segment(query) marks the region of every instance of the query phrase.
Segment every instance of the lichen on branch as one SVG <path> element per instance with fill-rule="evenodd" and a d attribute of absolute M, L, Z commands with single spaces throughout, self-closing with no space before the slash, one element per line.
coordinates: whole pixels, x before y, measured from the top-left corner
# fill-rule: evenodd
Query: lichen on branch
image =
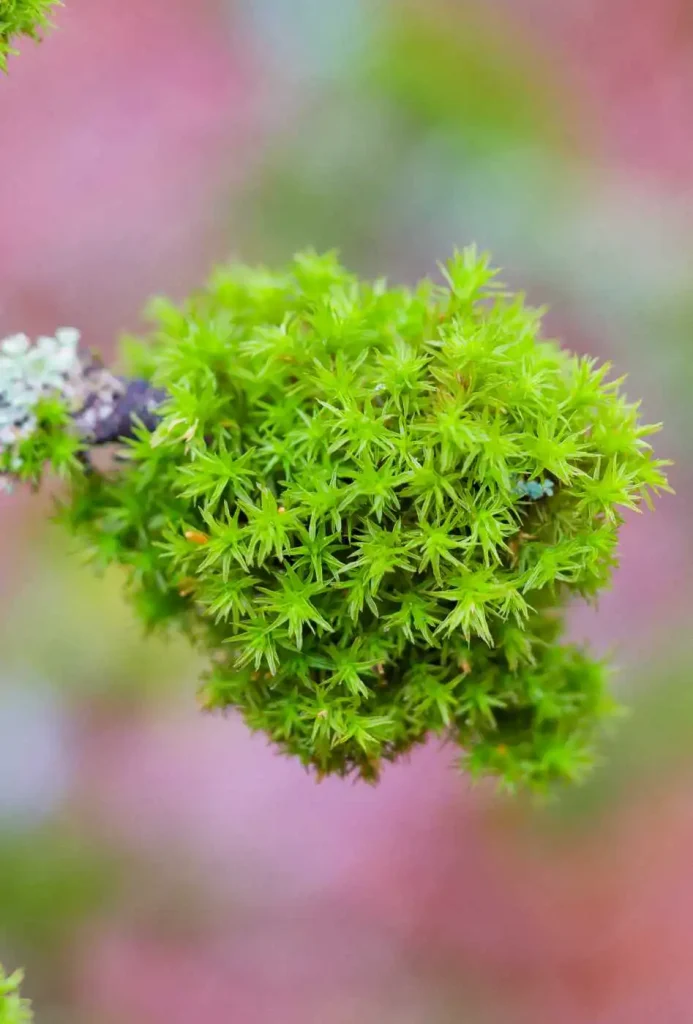
<path fill-rule="evenodd" d="M 318 772 L 377 779 L 381 766 L 436 734 L 459 746 L 461 765 L 475 775 L 496 775 L 508 789 L 579 779 L 591 765 L 600 724 L 613 712 L 605 665 L 561 639 L 563 610 L 572 595 L 592 599 L 610 582 L 624 509 L 637 509 L 667 487 L 664 462 L 654 457 L 648 439 L 658 428 L 645 425 L 606 365 L 574 355 L 540 336 L 540 314 L 501 288 L 487 258 L 468 248 L 447 263 L 441 281 L 425 280 L 412 290 L 358 280 L 331 255 L 301 254 L 283 271 L 231 266 L 218 269 L 206 288 L 178 307 L 160 299 L 151 309 L 156 325 L 151 337 L 130 346 L 130 385 L 150 394 L 148 423 L 130 418 L 116 471 L 88 473 L 75 452 L 89 449 L 89 439 L 78 435 L 69 459 L 59 446 L 76 437 L 74 412 L 55 413 L 4 459 L 19 456 L 40 477 L 39 455 L 69 474 L 70 488 L 59 515 L 84 540 L 98 562 L 124 565 L 130 593 L 147 625 L 180 629 L 209 653 L 211 667 L 200 692 L 206 709 L 235 708 L 253 728 Z"/>
<path fill-rule="evenodd" d="M 42 336 L 33 345 L 25 334 L 17 334 L 0 341 L 0 489 L 12 490 L 12 478 L 38 483 L 46 460 L 63 473 L 78 463 L 90 467 L 90 450 L 95 446 L 122 441 L 131 436 L 136 422 L 151 430 L 159 423 L 158 408 L 165 395 L 143 380 L 129 380 L 116 376 L 103 366 L 97 358 L 79 348 L 80 332 L 73 328 L 59 328 L 52 337 Z"/>

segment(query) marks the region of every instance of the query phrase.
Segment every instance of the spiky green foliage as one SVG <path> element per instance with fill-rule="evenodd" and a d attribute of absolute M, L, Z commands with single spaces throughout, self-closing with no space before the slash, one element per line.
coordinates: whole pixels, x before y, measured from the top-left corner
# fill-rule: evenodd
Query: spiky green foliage
<path fill-rule="evenodd" d="M 283 272 L 233 267 L 218 269 L 206 289 L 179 308 L 160 300 L 152 309 L 158 327 L 146 343 L 132 343 L 133 371 L 168 391 L 162 421 L 153 435 L 142 430 L 128 448 L 126 464 L 110 475 L 74 473 L 74 490 L 62 517 L 87 540 L 97 560 L 126 566 L 130 590 L 146 623 L 178 626 L 210 651 L 213 665 L 201 691 L 206 708 L 239 708 L 249 725 L 319 772 L 376 778 L 381 766 L 435 733 L 462 749 L 461 763 L 475 774 L 495 774 L 509 787 L 578 778 L 591 763 L 595 729 L 613 707 L 605 687 L 605 668 L 580 649 L 560 643 L 562 608 L 571 594 L 591 599 L 610 581 L 623 509 L 636 509 L 667 483 L 646 439 L 657 428 L 644 426 L 605 366 L 571 354 L 539 336 L 540 314 L 500 288 L 486 258 L 469 249 L 447 264 L 442 285 L 425 280 L 414 290 L 363 283 L 343 269 L 333 255 L 302 254 Z"/>
<path fill-rule="evenodd" d="M 22 35 L 38 41 L 50 23 L 50 16 L 53 9 L 62 5 L 60 0 L 0 0 L 0 71 L 7 71 L 7 58 L 15 52 L 14 45 Z"/>
<path fill-rule="evenodd" d="M 20 996 L 19 989 L 23 976 L 21 971 L 17 971 L 8 977 L 0 964 L 0 1024 L 31 1024 L 33 1017 L 29 1002 Z"/>

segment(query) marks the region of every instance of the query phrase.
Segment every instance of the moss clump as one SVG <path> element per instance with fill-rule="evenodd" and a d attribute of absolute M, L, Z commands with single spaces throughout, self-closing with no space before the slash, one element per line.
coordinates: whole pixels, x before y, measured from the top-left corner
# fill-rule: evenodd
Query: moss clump
<path fill-rule="evenodd" d="M 22 36 L 36 40 L 40 39 L 42 34 L 50 24 L 50 16 L 52 9 L 61 5 L 60 0 L 0 0 L 0 71 L 7 71 L 7 58 L 14 53 L 13 44 Z"/>
<path fill-rule="evenodd" d="M 560 645 L 561 608 L 573 594 L 590 599 L 610 582 L 623 509 L 635 509 L 667 483 L 646 439 L 656 428 L 643 425 L 604 365 L 571 354 L 539 336 L 540 315 L 500 289 L 486 259 L 472 249 L 456 256 L 444 270 L 445 283 L 423 282 L 413 290 L 360 282 L 331 255 L 302 254 L 283 272 L 233 266 L 216 271 L 207 287 L 179 308 L 160 300 L 151 308 L 158 326 L 150 339 L 130 344 L 134 373 L 168 392 L 159 426 L 128 443 L 126 463 L 113 475 L 73 473 L 74 488 L 62 517 L 87 539 L 98 560 L 126 566 L 130 590 L 147 624 L 179 626 L 211 653 L 212 667 L 200 694 L 206 708 L 238 708 L 249 724 L 318 772 L 377 778 L 380 766 L 437 733 L 461 747 L 461 763 L 475 774 L 495 774 L 509 787 L 578 778 L 590 764 L 596 727 L 613 708 L 605 688 L 605 668 L 577 647 Z"/>

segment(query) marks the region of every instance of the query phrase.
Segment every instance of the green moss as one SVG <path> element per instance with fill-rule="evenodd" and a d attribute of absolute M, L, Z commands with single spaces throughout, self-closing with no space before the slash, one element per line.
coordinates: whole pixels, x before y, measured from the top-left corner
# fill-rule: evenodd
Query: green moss
<path fill-rule="evenodd" d="M 461 762 L 471 773 L 496 775 L 509 787 L 579 778 L 592 762 L 595 732 L 613 707 L 605 686 L 606 668 L 580 649 L 560 643 L 562 609 L 571 594 L 591 599 L 610 581 L 623 509 L 635 509 L 666 485 L 662 462 L 655 459 L 646 438 L 657 429 L 642 424 L 608 369 L 539 338 L 540 315 L 500 289 L 486 259 L 469 249 L 446 265 L 444 285 L 423 281 L 414 291 L 361 282 L 342 268 L 334 256 L 301 255 L 282 272 L 233 266 L 216 271 L 207 288 L 180 308 L 158 300 L 151 309 L 157 326 L 151 338 L 130 344 L 133 373 L 152 379 L 170 395 L 154 435 L 141 431 L 115 475 L 83 475 L 62 452 L 59 462 L 75 483 L 61 517 L 86 539 L 97 561 L 125 565 L 133 598 L 147 624 L 179 627 L 210 653 L 212 666 L 200 693 L 206 708 L 238 708 L 249 724 L 318 772 L 377 778 L 380 766 L 437 733 L 461 748 Z"/>
<path fill-rule="evenodd" d="M 0 1024 L 30 1024 L 33 1019 L 29 1002 L 21 998 L 18 990 L 22 980 L 22 973 L 18 971 L 7 977 L 0 964 Z"/>
<path fill-rule="evenodd" d="M 60 0 L 0 0 L 0 71 L 7 71 L 7 58 L 16 51 L 12 48 L 20 37 L 24 36 L 38 41 L 50 23 L 50 15 L 53 8 L 60 5 Z"/>

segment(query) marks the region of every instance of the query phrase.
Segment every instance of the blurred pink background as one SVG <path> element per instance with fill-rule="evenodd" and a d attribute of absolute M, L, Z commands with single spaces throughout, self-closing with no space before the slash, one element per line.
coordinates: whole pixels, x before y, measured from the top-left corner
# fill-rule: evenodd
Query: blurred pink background
<path fill-rule="evenodd" d="M 191 653 L 144 640 L 119 596 L 118 579 L 92 580 L 47 521 L 51 495 L 0 497 L 0 959 L 11 968 L 24 963 L 39 1022 L 318 1024 L 689 1024 L 693 1019 L 693 886 L 688 865 L 693 855 L 692 702 L 689 693 L 693 560 L 690 538 L 693 218 L 693 16 L 685 2 L 562 0 L 385 2 L 304 0 L 68 0 L 42 46 L 25 45 L 0 86 L 0 125 L 4 156 L 0 173 L 0 335 L 74 325 L 109 358 L 120 331 L 141 327 L 140 310 L 153 292 L 183 295 L 225 256 L 273 261 L 304 245 L 337 246 L 356 269 L 408 280 L 470 240 L 491 249 L 507 280 L 550 306 L 549 331 L 626 369 L 648 417 L 667 421 L 657 447 L 676 458 L 676 498 L 663 501 L 655 515 L 628 519 L 615 586 L 596 609 L 575 608 L 571 631 L 614 657 L 617 689 L 634 711 L 604 747 L 605 763 L 585 788 L 544 809 L 502 799 L 453 772 L 451 751 L 433 745 L 388 771 L 379 787 L 313 779 L 231 718 L 204 716 L 195 707 L 197 667 Z"/>

